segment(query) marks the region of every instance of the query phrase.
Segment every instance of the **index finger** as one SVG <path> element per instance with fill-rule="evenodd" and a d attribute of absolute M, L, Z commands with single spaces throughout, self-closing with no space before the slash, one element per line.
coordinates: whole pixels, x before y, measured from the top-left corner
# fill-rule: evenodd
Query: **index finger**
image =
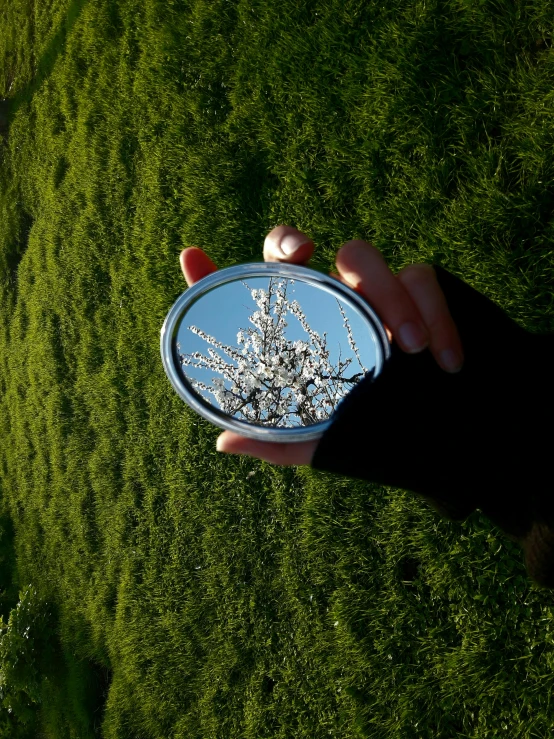
<path fill-rule="evenodd" d="M 337 253 L 336 262 L 340 275 L 371 304 L 382 320 L 390 329 L 403 350 L 409 353 L 416 353 L 426 348 L 430 340 L 428 329 L 416 305 L 403 285 L 393 274 L 378 249 L 365 241 L 353 240 L 344 244 Z"/>
<path fill-rule="evenodd" d="M 448 372 L 456 372 L 461 369 L 464 359 L 464 354 L 460 336 L 447 304 L 446 298 L 439 284 L 435 270 L 430 264 L 414 264 L 409 265 L 399 272 L 396 277 L 403 285 L 417 306 L 430 334 L 430 350 L 441 367 Z"/>

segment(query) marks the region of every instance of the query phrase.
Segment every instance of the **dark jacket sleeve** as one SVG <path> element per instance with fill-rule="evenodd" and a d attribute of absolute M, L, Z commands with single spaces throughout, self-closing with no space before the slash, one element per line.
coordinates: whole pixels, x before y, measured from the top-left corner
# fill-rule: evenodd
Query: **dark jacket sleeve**
<path fill-rule="evenodd" d="M 532 334 L 521 328 L 493 302 L 444 269 L 434 267 L 462 341 L 465 359 L 461 372 L 452 375 L 440 369 L 429 350 L 410 356 L 393 343 L 391 359 L 377 378 L 364 379 L 339 403 L 331 425 L 319 442 L 312 463 L 313 468 L 412 491 L 426 498 L 442 515 L 454 520 L 463 520 L 477 508 L 515 540 L 527 536 L 537 520 L 549 525 L 554 521 L 554 494 L 550 469 L 552 439 L 550 401 L 552 395 L 553 336 Z"/>

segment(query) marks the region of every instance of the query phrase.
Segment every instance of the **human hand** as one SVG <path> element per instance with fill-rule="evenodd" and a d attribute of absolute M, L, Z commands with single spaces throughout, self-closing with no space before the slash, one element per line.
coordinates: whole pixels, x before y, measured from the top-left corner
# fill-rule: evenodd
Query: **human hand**
<path fill-rule="evenodd" d="M 428 347 L 441 368 L 448 372 L 458 372 L 463 362 L 463 352 L 459 333 L 449 311 L 444 294 L 438 283 L 433 267 L 426 264 L 408 265 L 395 276 L 389 268 L 380 252 L 368 242 L 353 240 L 344 244 L 337 253 L 336 262 L 338 272 L 330 275 L 352 288 L 367 300 L 382 320 L 390 340 L 394 339 L 402 350 L 408 353 L 419 353 Z M 217 451 L 247 455 L 280 465 L 310 465 L 319 441 L 288 443 L 263 442 L 247 438 L 230 431 L 224 431 L 217 439 Z M 315 246 L 311 239 L 293 227 L 280 224 L 265 237 L 263 254 L 265 261 L 306 265 L 313 254 Z M 182 271 L 189 287 L 218 268 L 203 251 L 195 246 L 181 251 L 180 259 Z"/>

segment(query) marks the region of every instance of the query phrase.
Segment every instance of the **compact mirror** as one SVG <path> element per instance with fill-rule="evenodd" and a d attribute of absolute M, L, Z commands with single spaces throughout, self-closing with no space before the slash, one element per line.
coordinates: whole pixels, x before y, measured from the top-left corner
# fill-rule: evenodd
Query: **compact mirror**
<path fill-rule="evenodd" d="M 161 354 L 165 371 L 173 387 L 185 402 L 202 416 L 219 427 L 234 431 L 246 437 L 267 441 L 296 442 L 319 438 L 329 426 L 338 403 L 366 376 L 377 377 L 390 355 L 390 346 L 384 326 L 367 302 L 352 289 L 328 275 L 303 266 L 265 262 L 238 265 L 212 273 L 189 288 L 177 299 L 166 317 L 161 332 Z"/>

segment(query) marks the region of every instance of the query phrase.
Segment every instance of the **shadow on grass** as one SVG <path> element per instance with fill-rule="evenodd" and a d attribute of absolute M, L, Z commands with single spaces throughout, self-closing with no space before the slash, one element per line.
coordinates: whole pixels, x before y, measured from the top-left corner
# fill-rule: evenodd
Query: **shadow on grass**
<path fill-rule="evenodd" d="M 65 49 L 66 39 L 82 11 L 88 0 L 73 0 L 69 6 L 64 21 L 49 43 L 41 57 L 38 61 L 36 74 L 26 87 L 10 98 L 0 100 L 0 142 L 7 139 L 9 135 L 10 125 L 19 109 L 30 101 L 45 79 L 49 77 L 60 54 Z M 18 208 L 12 211 L 13 220 L 9 234 L 3 234 L 5 243 L 0 261 L 0 268 L 11 294 L 12 303 L 16 296 L 16 284 L 18 267 L 27 245 L 29 233 L 33 224 L 33 217 L 22 209 Z"/>
<path fill-rule="evenodd" d="M 112 677 L 111 670 L 91 660 L 80 659 L 57 643 L 57 653 L 50 663 L 49 668 L 48 681 L 42 684 L 42 696 L 41 721 L 43 728 L 47 730 L 49 736 L 67 737 L 78 736 L 84 739 L 91 739 L 102 735 L 101 729 L 106 702 Z"/>
<path fill-rule="evenodd" d="M 7 624 L 11 609 L 14 609 L 19 599 L 19 585 L 17 575 L 16 558 L 14 541 L 15 537 L 15 532 L 12 520 L 8 512 L 3 512 L 0 518 L 0 613 Z"/>
<path fill-rule="evenodd" d="M 101 728 L 109 689 L 112 679 L 112 671 L 105 665 L 76 653 L 81 651 L 82 641 L 88 639 L 89 630 L 81 617 L 75 616 L 71 624 L 60 625 L 61 610 L 56 604 L 50 604 L 51 621 L 50 638 L 41 648 L 39 667 L 41 678 L 41 702 L 37 718 L 48 736 L 56 736 L 62 739 L 78 736 L 82 739 L 91 739 L 101 736 Z M 61 631 L 66 634 L 62 644 Z M 71 631 L 71 639 L 67 639 L 67 632 Z"/>
<path fill-rule="evenodd" d="M 82 618 L 70 617 L 70 622 L 61 623 L 62 611 L 57 603 L 35 598 L 34 591 L 29 601 L 28 587 L 22 597 L 24 604 L 10 615 L 10 625 L 5 627 L 2 636 L 2 668 L 5 678 L 2 696 L 3 703 L 0 719 L 0 737 L 9 736 L 18 739 L 49 736 L 59 739 L 70 739 L 77 736 L 81 739 L 94 739 L 100 736 L 105 707 L 112 678 L 105 655 L 100 656 L 100 662 L 90 656 L 88 639 L 89 631 Z M 28 644 L 22 639 L 23 633 L 30 640 Z M 8 704 L 11 708 L 9 714 L 4 710 Z"/>
<path fill-rule="evenodd" d="M 36 75 L 25 88 L 12 97 L 0 101 L 0 137 L 8 137 L 10 123 L 20 107 L 29 102 L 44 80 L 50 76 L 57 58 L 64 49 L 67 35 L 72 29 L 88 0 L 72 0 L 69 6 L 64 20 L 59 29 L 54 35 L 38 62 Z"/>

